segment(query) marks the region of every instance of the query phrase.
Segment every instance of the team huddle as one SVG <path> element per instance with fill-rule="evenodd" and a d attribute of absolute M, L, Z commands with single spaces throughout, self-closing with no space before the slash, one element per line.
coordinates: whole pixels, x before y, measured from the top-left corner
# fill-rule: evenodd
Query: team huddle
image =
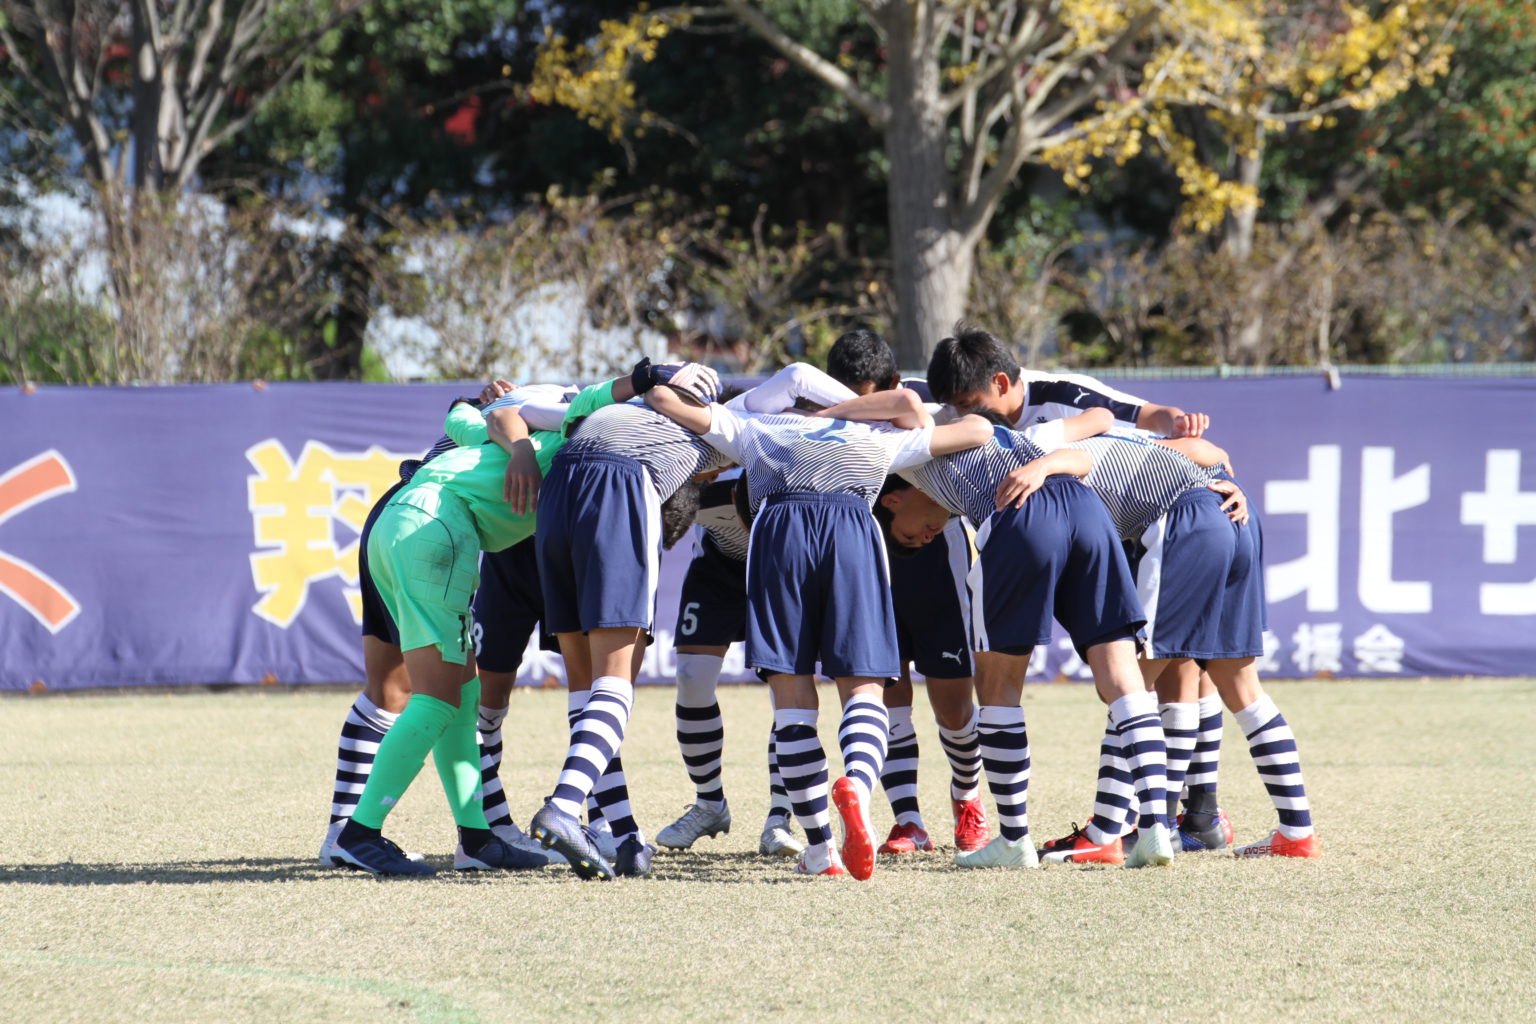
<path fill-rule="evenodd" d="M 1047 862 L 1166 866 L 1176 853 L 1229 848 L 1235 838 L 1215 792 L 1223 706 L 1234 715 L 1279 818 L 1275 829 L 1235 854 L 1311 857 L 1318 853 L 1293 732 L 1258 680 L 1265 614 L 1261 531 L 1223 451 L 1205 438 L 1209 417 L 1127 396 L 1087 377 L 1029 373 L 985 330 L 962 324 L 936 347 L 925 381 L 900 381 L 889 346 L 870 330 L 849 331 L 831 349 L 826 371 L 795 363 L 752 390 L 730 395 L 705 365 L 639 363 L 629 375 L 587 388 L 497 383 L 449 410 L 443 436 L 374 507 L 359 543 L 366 684 L 342 727 L 332 811 L 320 862 L 385 875 L 433 875 L 434 869 L 381 834 L 385 819 L 432 754 L 458 830 L 455 870 L 527 869 L 565 863 L 583 879 L 647 875 L 658 848 L 687 849 L 732 827 L 721 775 L 725 729 L 715 692 L 729 645 L 744 641 L 746 664 L 766 680 L 774 715 L 767 747 L 769 799 L 758 851 L 792 859 L 796 873 L 871 878 L 878 859 L 935 848 L 919 809 L 911 670 L 922 674 L 949 767 L 957 866 L 1019 869 Z M 1085 826 L 1037 846 L 1027 819 L 1030 755 L 1021 695 L 1033 650 L 1051 641 L 1053 621 L 1066 632 L 1108 709 L 1092 815 Z M 678 603 L 676 727 L 680 755 L 697 795 L 684 814 L 648 841 L 631 811 L 621 751 L 643 653 L 654 624 L 660 552 L 692 533 L 695 548 Z M 535 631 L 562 655 L 569 692 L 567 755 L 525 834 L 513 821 L 499 776 L 502 726 L 521 656 Z M 818 732 L 817 674 L 836 681 L 842 773 L 834 783 Z M 883 787 L 896 823 L 878 846 L 869 808 Z M 981 795 L 983 778 L 996 814 L 995 836 Z"/>

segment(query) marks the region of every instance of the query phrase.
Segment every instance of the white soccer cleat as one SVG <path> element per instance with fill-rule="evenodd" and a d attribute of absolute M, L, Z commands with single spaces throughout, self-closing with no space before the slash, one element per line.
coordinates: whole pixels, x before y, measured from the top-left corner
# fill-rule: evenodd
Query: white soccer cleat
<path fill-rule="evenodd" d="M 656 842 L 661 846 L 677 850 L 688 850 L 699 838 L 712 837 L 722 832 L 729 834 L 732 820 L 728 805 L 725 801 L 717 803 L 695 803 L 678 819 L 661 830 L 656 837 Z"/>
<path fill-rule="evenodd" d="M 1174 856 L 1174 847 L 1172 834 L 1168 826 L 1159 823 L 1138 831 L 1136 844 L 1125 855 L 1125 868 L 1136 868 L 1148 866 L 1165 866 L 1172 863 Z"/>
<path fill-rule="evenodd" d="M 1038 854 L 1028 834 L 1011 842 L 1001 835 L 996 836 L 979 850 L 959 850 L 954 859 L 957 866 L 964 868 L 1038 868 L 1040 864 Z"/>
<path fill-rule="evenodd" d="M 348 819 L 343 818 L 331 823 L 328 827 L 321 845 L 318 858 L 321 867 L 341 867 L 345 865 L 335 857 L 335 851 L 336 841 L 341 831 L 345 826 Z"/>
<path fill-rule="evenodd" d="M 765 821 L 760 837 L 759 854 L 766 856 L 796 857 L 805 851 L 806 845 L 790 831 L 787 818 L 771 817 Z"/>
<path fill-rule="evenodd" d="M 847 873 L 841 858 L 835 848 L 829 843 L 807 848 L 801 856 L 793 869 L 795 874 L 817 876 L 841 876 Z"/>

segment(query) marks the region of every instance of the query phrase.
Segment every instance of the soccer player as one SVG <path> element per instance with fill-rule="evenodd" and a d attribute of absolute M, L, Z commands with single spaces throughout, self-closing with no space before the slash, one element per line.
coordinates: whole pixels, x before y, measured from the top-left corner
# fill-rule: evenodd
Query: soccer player
<path fill-rule="evenodd" d="M 652 627 L 660 549 L 674 543 L 692 526 L 698 493 L 697 479 L 717 474 L 728 462 L 711 447 L 643 404 L 616 404 L 586 416 L 573 411 L 565 423 L 569 439 L 552 462 L 540 495 L 544 523 L 536 536 L 547 627 L 558 639 L 570 681 L 591 681 L 584 704 L 578 707 L 573 693 L 571 742 L 554 789 L 530 821 L 530 834 L 547 848 L 556 848 L 583 879 L 648 874 L 654 848 L 645 840 L 628 807 L 628 799 L 604 807 L 619 846 L 612 862 L 598 850 L 577 816 L 619 751 L 632 705 L 635 674 Z M 647 393 L 660 384 L 689 389 L 709 401 L 719 392 L 718 378 L 707 368 L 691 363 L 672 374 L 672 368 L 640 366 L 631 377 L 635 392 Z"/>
<path fill-rule="evenodd" d="M 808 843 L 795 871 L 817 876 L 849 873 L 861 880 L 871 877 L 877 856 L 868 814 L 869 797 L 881 773 L 889 722 L 880 696 L 884 679 L 897 673 L 895 628 L 883 546 L 868 511 L 886 474 L 980 442 L 990 432 L 980 420 L 934 428 L 912 392 L 900 391 L 855 400 L 863 418 L 888 420 L 900 431 L 836 417 L 850 402 L 813 415 L 741 416 L 722 406 L 695 406 L 668 389 L 649 392 L 646 401 L 743 465 L 754 519 L 748 565 L 748 663 L 766 678 L 773 696 L 779 766 Z M 845 828 L 842 853 L 832 850 L 825 753 L 816 734 L 817 700 L 814 672 L 818 664 L 837 684 L 844 708 L 838 737 L 846 772 L 831 789 Z"/>
<path fill-rule="evenodd" d="M 890 719 L 889 749 L 881 781 L 896 821 L 878 852 L 886 856 L 934 849 L 918 804 L 919 741 L 912 722 L 913 688 L 910 669 L 914 667 L 925 677 L 928 699 L 951 770 L 950 791 L 956 849 L 978 850 L 989 841 L 989 826 L 979 792 L 981 768 L 970 641 L 969 596 L 965 580 L 971 564 L 971 539 L 962 518 L 934 524 L 938 534 L 910 557 L 889 562 L 901 667 L 900 677 L 888 684 L 883 695 Z M 828 375 L 860 395 L 907 386 L 925 394 L 925 382 L 900 380 L 893 351 L 880 335 L 867 329 L 854 329 L 840 336 L 827 353 Z"/>
<path fill-rule="evenodd" d="M 563 438 L 547 432 L 531 437 L 517 411 L 503 407 L 486 416 L 470 404 L 452 408 L 444 427 L 457 446 L 425 464 L 382 510 L 368 538 L 369 565 L 384 606 L 397 627 L 412 695 L 379 744 L 372 772 L 353 813 L 333 843 L 333 859 L 379 875 L 431 875 L 433 868 L 408 858 L 380 832 L 384 820 L 417 775 L 428 752 L 432 751 L 459 830 L 455 868 L 534 867 L 544 863 L 494 836 L 484 816 L 480 788 L 480 755 L 475 726 L 479 687 L 470 652 L 471 601 L 477 585 L 479 552 L 503 550 L 533 533 L 539 480 Z M 620 380 L 585 390 L 572 404 L 572 411 L 586 412 L 623 397 Z"/>

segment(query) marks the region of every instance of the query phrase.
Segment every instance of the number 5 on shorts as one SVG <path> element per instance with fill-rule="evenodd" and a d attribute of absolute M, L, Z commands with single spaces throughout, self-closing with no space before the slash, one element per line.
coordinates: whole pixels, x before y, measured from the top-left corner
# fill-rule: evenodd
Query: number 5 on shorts
<path fill-rule="evenodd" d="M 692 636 L 697 630 L 698 624 L 697 613 L 701 602 L 688 602 L 683 608 L 679 620 L 679 634 L 683 636 Z"/>

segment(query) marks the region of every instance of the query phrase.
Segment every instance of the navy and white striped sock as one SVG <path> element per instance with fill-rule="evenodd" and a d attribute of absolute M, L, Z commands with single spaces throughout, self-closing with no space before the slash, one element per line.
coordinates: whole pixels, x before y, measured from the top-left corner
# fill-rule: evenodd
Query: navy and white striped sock
<path fill-rule="evenodd" d="M 619 752 L 632 705 L 633 685 L 620 677 L 604 676 L 594 681 L 585 705 L 573 726 L 570 745 L 551 800 L 561 811 L 578 817 L 611 761 Z"/>
<path fill-rule="evenodd" d="M 360 693 L 349 710 L 339 737 L 336 771 L 330 820 L 334 822 L 351 817 L 370 776 L 379 744 L 398 717 L 398 713 L 390 712 L 378 707 L 365 693 Z"/>
<path fill-rule="evenodd" d="M 1189 770 L 1198 736 L 1199 710 L 1196 702 L 1160 703 L 1159 709 L 1167 747 L 1167 785 L 1170 820 L 1176 816 L 1179 797 L 1183 790 L 1186 775 Z"/>
<path fill-rule="evenodd" d="M 767 754 L 770 794 L 770 804 L 767 819 L 781 818 L 787 821 L 793 812 L 790 798 L 781 775 L 777 752 L 776 731 L 771 727 L 768 740 Z"/>
<path fill-rule="evenodd" d="M 621 754 L 615 752 L 593 790 L 591 797 L 600 810 L 599 818 L 607 822 L 617 842 L 627 836 L 640 834 L 640 829 L 633 816 Z"/>
<path fill-rule="evenodd" d="M 1129 763 L 1122 754 L 1122 741 L 1111 717 L 1107 715 L 1104 735 L 1101 745 L 1092 816 L 1084 830 L 1091 841 L 1102 845 L 1126 834 L 1135 826 L 1137 815 L 1137 803 L 1132 775 Z"/>
<path fill-rule="evenodd" d="M 569 691 L 567 717 L 570 734 L 574 735 L 577 723 L 590 695 L 590 691 Z M 595 796 L 589 796 L 586 805 L 588 823 L 593 827 L 598 827 L 603 823 L 602 812 Z"/>
<path fill-rule="evenodd" d="M 887 739 L 889 732 L 889 719 L 886 707 L 880 697 L 855 694 L 844 706 L 838 734 L 838 740 L 843 762 L 843 774 L 861 788 L 866 807 L 883 770 L 887 749 Z"/>
<path fill-rule="evenodd" d="M 1219 695 L 1213 693 L 1200 697 L 1197 703 L 1199 720 L 1196 743 L 1190 764 L 1185 777 L 1186 814 L 1206 815 L 1213 821 L 1219 809 L 1217 792 L 1219 761 L 1223 729 L 1223 707 Z M 1203 826 L 1208 822 L 1199 822 Z"/>
<path fill-rule="evenodd" d="M 508 708 L 489 708 L 481 704 L 478 708 L 477 728 L 480 750 L 480 759 L 484 812 L 489 826 L 493 828 L 509 824 L 513 821 L 499 774 L 499 768 L 503 755 L 502 724 L 508 712 Z"/>
<path fill-rule="evenodd" d="M 1121 739 L 1121 755 L 1129 762 L 1138 807 L 1138 828 L 1146 829 L 1157 823 L 1167 824 L 1167 758 L 1166 743 L 1154 693 L 1143 690 L 1119 698 L 1110 707 L 1111 718 Z"/>
<path fill-rule="evenodd" d="M 1247 738 L 1251 756 L 1279 817 L 1279 830 L 1288 839 L 1302 839 L 1312 834 L 1313 828 L 1294 734 L 1272 699 L 1266 693 L 1235 715 L 1236 721 Z"/>
<path fill-rule="evenodd" d="M 912 720 L 913 710 L 911 706 L 888 707 L 889 721 L 888 748 L 880 781 L 887 795 L 896 823 L 923 826 L 918 799 L 918 778 L 919 746 Z"/>
<path fill-rule="evenodd" d="M 971 717 L 961 729 L 953 730 L 940 725 L 938 731 L 941 745 L 951 768 L 951 797 L 956 800 L 967 801 L 978 797 L 982 762 L 978 734 L 978 714 L 973 710 Z"/>
<path fill-rule="evenodd" d="M 1024 710 L 1016 706 L 981 706 L 977 718 L 977 730 L 980 759 L 985 771 L 989 790 L 996 802 L 1000 832 L 1010 843 L 1028 835 L 1027 797 L 1030 774 L 1030 757 Z"/>
<path fill-rule="evenodd" d="M 723 664 L 723 657 L 693 653 L 677 653 L 677 686 L 675 714 L 677 740 L 683 761 L 696 791 L 696 799 L 703 803 L 719 803 L 725 801 L 721 780 L 724 733 L 721 712 L 716 697 L 716 689 Z"/>
<path fill-rule="evenodd" d="M 779 769 L 795 815 L 805 833 L 808 845 L 812 847 L 824 846 L 831 841 L 830 816 L 828 801 L 829 785 L 826 755 L 816 730 L 817 713 L 816 709 L 782 709 L 774 712 L 775 736 Z"/>

